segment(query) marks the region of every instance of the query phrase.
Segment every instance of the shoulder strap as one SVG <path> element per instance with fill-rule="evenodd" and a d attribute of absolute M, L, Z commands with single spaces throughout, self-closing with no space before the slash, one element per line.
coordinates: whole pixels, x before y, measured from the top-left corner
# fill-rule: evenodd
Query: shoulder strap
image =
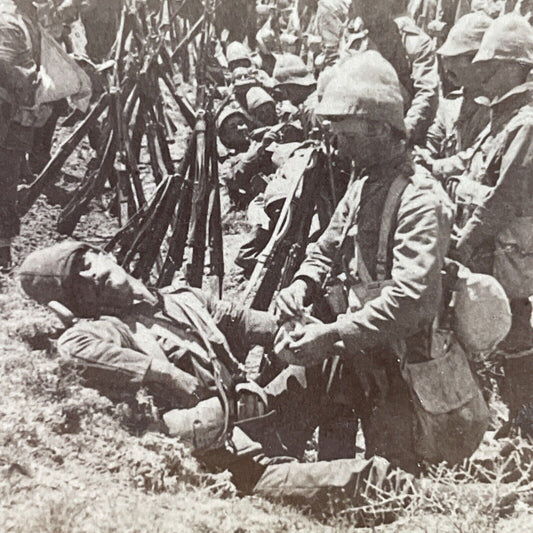
<path fill-rule="evenodd" d="M 367 179 L 367 176 L 352 181 L 354 190 L 350 199 L 350 210 L 346 220 L 346 222 L 341 235 L 339 250 L 340 250 L 346 241 L 351 228 L 356 221 L 360 207 L 361 198 L 363 187 Z M 348 185 L 350 189 L 352 184 Z"/>
<path fill-rule="evenodd" d="M 378 281 L 382 281 L 386 279 L 387 261 L 389 238 L 393 228 L 403 192 L 408 184 L 408 180 L 405 176 L 401 175 L 395 178 L 390 187 L 384 205 L 380 228 L 377 256 L 376 269 L 376 277 Z"/>

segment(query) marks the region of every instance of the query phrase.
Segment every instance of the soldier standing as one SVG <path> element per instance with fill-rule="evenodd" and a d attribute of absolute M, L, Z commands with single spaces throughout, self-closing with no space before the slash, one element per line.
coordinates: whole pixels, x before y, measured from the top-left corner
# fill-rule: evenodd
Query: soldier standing
<path fill-rule="evenodd" d="M 34 128 L 44 124 L 50 115 L 50 108 L 46 106 L 34 107 L 40 61 L 40 34 L 37 28 L 36 11 L 31 0 L 3 0 L 0 5 L 0 183 L 2 190 L 0 198 L 0 268 L 4 270 L 9 269 L 11 262 L 11 240 L 19 233 L 20 223 L 16 208 L 17 189 L 26 153 L 32 151 Z"/>
<path fill-rule="evenodd" d="M 504 362 L 505 380 L 503 397 L 510 409 L 510 419 L 515 417 L 523 404 L 529 403 L 533 398 L 533 388 L 530 377 L 533 370 L 533 359 L 530 354 L 533 346 L 533 334 L 530 323 L 532 310 L 529 298 L 533 295 L 533 180 L 533 112 L 532 85 L 526 81 L 533 64 L 533 30 L 524 18 L 516 14 L 508 14 L 494 21 L 485 34 L 473 63 L 481 73 L 483 92 L 491 112 L 490 131 L 478 149 L 484 156 L 485 173 L 481 175 L 481 184 L 490 187 L 488 195 L 481 201 L 460 233 L 457 244 L 458 258 L 475 271 L 490 273 L 501 283 L 510 299 L 513 321 L 510 333 L 500 346 L 505 352 Z"/>

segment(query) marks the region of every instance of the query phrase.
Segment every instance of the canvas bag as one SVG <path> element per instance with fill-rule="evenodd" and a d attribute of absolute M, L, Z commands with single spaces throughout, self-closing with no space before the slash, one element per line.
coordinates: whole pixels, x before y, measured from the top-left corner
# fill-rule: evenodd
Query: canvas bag
<path fill-rule="evenodd" d="M 402 340 L 393 347 L 398 353 L 403 352 L 402 375 L 408 386 L 414 409 L 414 431 L 415 449 L 421 459 L 433 463 L 445 461 L 454 464 L 471 455 L 479 445 L 489 423 L 489 412 L 478 385 L 473 376 L 465 354 L 451 327 L 444 327 L 437 318 L 432 327 L 431 349 L 430 360 L 417 363 L 409 363 L 405 351 L 405 344 Z M 377 259 L 377 280 L 367 284 L 363 283 L 351 289 L 349 299 L 352 307 L 358 299 L 361 306 L 368 301 L 378 296 L 384 286 L 392 282 L 386 279 L 387 250 L 389 239 L 395 223 L 403 191 L 407 185 L 407 179 L 400 175 L 393 181 L 385 202 L 380 228 Z M 361 259 L 359 262 L 358 274 L 363 278 L 371 278 Z"/>
<path fill-rule="evenodd" d="M 72 105 L 83 112 L 87 111 L 92 94 L 92 86 L 90 78 L 80 66 L 76 63 L 44 28 L 40 27 L 41 39 L 41 64 L 39 74 L 39 84 L 36 91 L 35 101 L 36 105 L 44 104 L 57 101 L 70 97 Z"/>

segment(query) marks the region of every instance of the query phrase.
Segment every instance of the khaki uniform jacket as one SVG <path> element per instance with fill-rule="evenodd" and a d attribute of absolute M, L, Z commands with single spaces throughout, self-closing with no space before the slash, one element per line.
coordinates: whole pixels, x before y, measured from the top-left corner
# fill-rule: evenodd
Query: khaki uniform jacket
<path fill-rule="evenodd" d="M 277 327 L 275 319 L 267 313 L 243 309 L 239 306 L 208 297 L 199 290 L 185 288 L 176 290 L 167 289 L 167 293 L 161 295 L 161 305 L 154 307 L 147 304 L 137 304 L 126 317 L 103 317 L 98 320 L 82 320 L 64 333 L 58 341 L 58 350 L 63 356 L 70 358 L 85 370 L 85 377 L 96 386 L 119 388 L 134 388 L 141 385 L 154 359 L 171 364 L 195 376 L 204 386 L 209 387 L 214 384 L 210 359 L 215 353 L 228 374 L 235 372 L 236 358 L 243 360 L 249 347 L 254 344 L 268 345 L 272 342 Z"/>
<path fill-rule="evenodd" d="M 352 225 L 350 233 L 355 235 L 362 259 L 371 277 L 375 278 L 378 236 L 385 199 L 392 180 L 401 172 L 410 180 L 402 194 L 388 257 L 387 273 L 392 282 L 382 288 L 379 295 L 365 304 L 361 309 L 341 315 L 337 319 L 339 333 L 349 353 L 381 347 L 399 340 L 413 338 L 421 333 L 427 341 L 409 343 L 407 352 L 415 357 L 415 351 L 424 361 L 428 355 L 419 352 L 427 348 L 429 328 L 439 309 L 442 288 L 441 271 L 448 247 L 453 217 L 452 204 L 440 185 L 423 170 L 406 163 L 404 165 L 384 167 L 372 173 L 363 185 L 358 216 L 353 220 L 348 220 L 354 187 L 360 187 L 359 180 L 352 184 L 339 204 L 327 229 L 318 241 L 308 247 L 307 255 L 296 277 L 311 280 L 319 288 L 332 270 L 338 267 L 334 264 L 340 250 L 341 260 L 349 266 L 348 278 L 357 279 L 358 273 L 354 258 L 353 238 L 344 243 L 340 242 L 343 229 L 348 222 Z"/>
<path fill-rule="evenodd" d="M 37 84 L 37 76 L 40 60 L 40 33 L 35 24 L 19 12 L 13 2 L 0 2 L 0 146 L 6 149 L 24 151 L 30 150 L 33 142 L 33 128 L 22 118 L 19 106 L 33 106 Z"/>
<path fill-rule="evenodd" d="M 405 121 L 408 137 L 413 144 L 421 144 L 425 141 L 426 133 L 436 116 L 438 104 L 439 78 L 435 47 L 430 37 L 421 30 L 409 16 L 395 18 L 407 56 L 410 67 L 410 82 L 411 102 L 405 117 Z"/>
<path fill-rule="evenodd" d="M 468 94 L 460 97 L 440 99 L 436 120 L 427 132 L 427 147 L 436 159 L 448 158 L 473 146 L 490 121 L 490 115 L 488 107 L 477 104 Z"/>
<path fill-rule="evenodd" d="M 435 47 L 430 37 L 417 27 L 413 20 L 407 16 L 402 16 L 392 20 L 386 21 L 374 28 L 369 28 L 368 36 L 377 49 L 394 68 L 401 84 L 405 91 L 405 122 L 408 138 L 411 144 L 424 144 L 428 129 L 433 122 L 437 112 L 438 104 L 439 78 Z"/>
<path fill-rule="evenodd" d="M 490 132 L 478 150 L 483 155 L 485 172 L 481 177 L 481 183 L 492 188 L 490 194 L 477 206 L 462 232 L 458 245 L 459 252 L 465 257 L 471 257 L 474 253 L 474 266 L 492 253 L 496 247 L 492 272 L 502 284 L 510 297 L 527 297 L 533 287 L 533 262 L 529 258 L 533 256 L 533 84 L 529 83 L 515 88 L 491 105 Z M 501 260 L 516 264 L 513 275 L 517 276 L 515 280 L 507 279 L 509 271 L 503 276 L 499 267 L 503 267 Z M 514 289 L 521 286 L 526 292 L 520 295 L 516 294 Z M 509 282 L 515 287 L 510 291 Z"/>

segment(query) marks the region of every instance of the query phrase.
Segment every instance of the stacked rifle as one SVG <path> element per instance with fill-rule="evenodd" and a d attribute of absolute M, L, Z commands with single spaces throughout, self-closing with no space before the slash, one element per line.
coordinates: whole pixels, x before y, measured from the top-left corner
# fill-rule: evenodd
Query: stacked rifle
<path fill-rule="evenodd" d="M 337 205 L 338 200 L 344 193 L 349 182 L 341 179 L 342 169 L 333 162 L 333 153 L 330 141 L 330 132 L 331 124 L 324 120 L 320 129 L 315 129 L 310 135 L 313 139 L 307 141 L 293 153 L 288 164 L 283 167 L 285 177 L 292 184 L 284 203 L 269 241 L 258 257 L 257 262 L 247 285 L 243 298 L 244 303 L 255 309 L 266 310 L 270 307 L 275 293 L 289 285 L 304 259 L 307 245 L 318 236 L 326 228 Z M 319 225 L 317 232 L 312 231 L 312 222 L 316 215 Z"/>
<path fill-rule="evenodd" d="M 177 271 L 183 268 L 187 282 L 194 287 L 202 287 L 205 263 L 208 258 L 210 274 L 216 282 L 216 292 L 221 295 L 224 269 L 218 165 L 216 115 L 214 104 L 215 88 L 209 84 L 207 73 L 208 52 L 211 45 L 213 5 L 207 3 L 199 24 L 200 40 L 196 67 L 197 89 L 196 99 L 197 111 L 193 111 L 175 92 L 171 91 L 183 114 L 193 130 L 187 144 L 185 154 L 176 171 L 167 168 L 168 176 L 159 182 L 152 201 L 148 204 L 143 204 L 107 245 L 106 250 L 115 250 L 121 264 L 135 276 L 149 282 L 154 281 L 158 287 L 168 285 Z M 170 90 L 170 80 L 167 75 L 167 86 Z"/>
<path fill-rule="evenodd" d="M 213 88 L 209 86 L 206 66 L 212 33 L 212 21 L 216 7 L 206 1 L 203 13 L 174 48 L 168 48 L 180 27 L 177 20 L 188 0 L 172 11 L 167 0 L 161 0 L 159 12 L 149 10 L 142 0 L 123 0 L 119 28 L 107 74 L 108 86 L 33 183 L 20 195 L 19 210 L 22 216 L 28 211 L 41 193 L 56 180 L 63 165 L 85 136 L 97 131 L 98 137 L 96 170 L 86 176 L 58 218 L 58 231 L 69 235 L 73 232 L 80 218 L 89 208 L 91 200 L 101 195 L 108 181 L 114 191 L 114 205 L 121 228 L 108 245 L 107 249 L 118 249 L 119 259 L 133 274 L 147 281 L 151 279 L 153 267 L 159 285 L 169 283 L 175 271 L 183 265 L 187 244 L 193 249 L 186 275 L 193 286 L 201 286 L 208 242 L 210 247 L 211 270 L 218 278 L 221 291 L 223 271 L 222 235 L 221 231 L 216 122 L 214 109 Z M 188 55 L 188 45 L 195 40 L 196 51 L 195 73 L 197 80 L 196 111 L 175 86 L 175 59 Z M 170 97 L 177 105 L 186 122 L 192 130 L 184 156 L 177 169 L 171 155 L 170 145 L 177 130 L 163 103 Z M 153 199 L 147 203 L 145 188 L 139 172 L 139 161 L 144 138 L 156 189 Z M 165 247 L 166 258 L 160 253 Z M 169 16 L 165 19 L 165 7 Z"/>
<path fill-rule="evenodd" d="M 165 42 L 169 24 L 162 24 L 162 13 L 147 13 L 145 4 L 131 0 L 124 0 L 118 32 L 113 51 L 113 61 L 108 64 L 107 75 L 108 87 L 52 158 L 38 177 L 19 198 L 19 210 L 22 216 L 28 211 L 41 193 L 56 180 L 63 165 L 85 136 L 96 131 L 98 135 L 97 157 L 98 161 L 97 170 L 86 177 L 61 214 L 58 223 L 58 231 L 67 234 L 71 234 L 81 216 L 88 208 L 91 199 L 100 195 L 107 180 L 115 188 L 121 225 L 140 207 L 145 203 L 145 196 L 138 169 L 138 165 L 142 141 L 146 136 L 152 170 L 156 182 L 160 182 L 165 175 L 173 173 L 174 167 L 169 148 L 169 144 L 176 129 L 163 104 L 162 81 L 175 100 L 179 100 L 180 108 L 186 119 L 192 124 L 194 114 L 189 103 L 178 95 L 173 81 L 174 71 Z M 187 41 L 182 41 L 178 47 L 185 47 L 195 35 L 190 35 Z M 103 125 L 97 128 L 100 117 Z"/>

